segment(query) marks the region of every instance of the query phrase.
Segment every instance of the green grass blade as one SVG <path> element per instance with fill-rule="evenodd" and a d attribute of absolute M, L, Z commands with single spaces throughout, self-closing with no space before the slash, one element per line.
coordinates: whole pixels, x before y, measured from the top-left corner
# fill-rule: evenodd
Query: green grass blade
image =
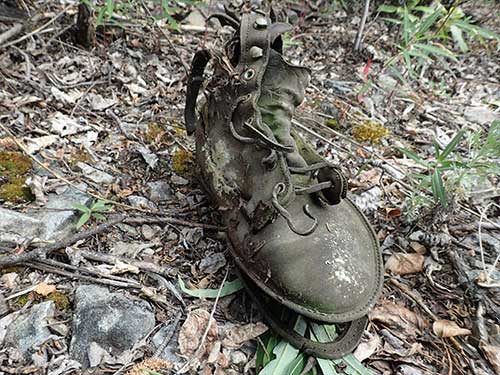
<path fill-rule="evenodd" d="M 299 354 L 299 350 L 294 347 L 289 343 L 285 341 L 281 341 L 275 348 L 273 351 L 276 357 L 263 368 L 259 375 L 290 375 L 287 371 L 289 367 Z M 295 324 L 294 328 L 299 334 L 304 335 L 307 325 L 303 318 L 299 316 Z"/>
<path fill-rule="evenodd" d="M 219 292 L 219 289 L 188 289 L 182 279 L 178 275 L 178 281 L 180 289 L 185 293 L 191 296 L 199 298 L 216 298 Z M 228 295 L 232 294 L 244 288 L 240 279 L 236 279 L 233 281 L 226 281 L 221 290 L 220 295 L 221 298 Z"/>
<path fill-rule="evenodd" d="M 90 218 L 90 212 L 85 212 L 80 218 L 77 223 L 76 226 L 77 229 L 81 228 Z"/>
<path fill-rule="evenodd" d="M 440 202 L 442 206 L 442 207 L 446 207 L 447 204 L 446 199 L 446 195 L 442 179 L 440 172 L 436 169 L 433 173 L 431 179 L 431 187 L 435 200 Z"/>
<path fill-rule="evenodd" d="M 465 130 L 460 130 L 448 144 L 441 154 L 439 158 L 437 159 L 441 160 L 445 160 L 449 154 L 453 152 L 458 144 L 461 140 L 465 134 Z"/>

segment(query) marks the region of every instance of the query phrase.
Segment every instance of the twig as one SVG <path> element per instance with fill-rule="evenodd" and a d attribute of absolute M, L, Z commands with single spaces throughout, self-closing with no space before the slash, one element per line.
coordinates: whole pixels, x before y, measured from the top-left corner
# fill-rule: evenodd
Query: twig
<path fill-rule="evenodd" d="M 432 312 L 425 304 L 421 297 L 412 291 L 407 287 L 394 279 L 390 279 L 390 283 L 397 287 L 399 289 L 407 296 L 415 302 L 435 321 L 439 320 L 439 317 Z M 463 354 L 463 349 L 455 338 L 456 337 L 449 337 L 449 339 L 459 351 Z"/>
<path fill-rule="evenodd" d="M 65 268 L 70 270 L 75 271 L 86 273 L 90 275 L 96 276 L 100 278 L 104 278 L 120 282 L 131 283 L 135 282 L 119 276 L 111 275 L 107 275 L 97 271 L 84 267 L 74 266 L 74 265 L 61 262 L 51 259 L 38 259 L 30 262 L 31 263 L 39 263 L 60 269 L 64 269 Z M 141 284 L 136 284 L 139 286 Z"/>
<path fill-rule="evenodd" d="M 23 24 L 17 23 L 13 25 L 13 27 L 1 34 L 0 35 L 0 46 L 8 40 L 18 34 L 23 30 L 24 26 Z"/>
<path fill-rule="evenodd" d="M 161 266 L 154 263 L 143 261 L 136 260 L 112 255 L 93 252 L 86 250 L 81 250 L 77 253 L 86 259 L 97 261 L 110 264 L 117 264 L 119 261 L 128 264 L 144 271 L 166 276 L 167 277 L 172 277 L 172 273 L 173 271 L 171 267 Z"/>
<path fill-rule="evenodd" d="M 178 225 L 195 228 L 200 228 L 208 230 L 219 231 L 225 231 L 227 228 L 214 225 L 194 222 L 184 220 L 170 217 L 150 217 L 146 218 L 138 217 L 140 218 L 134 217 L 130 218 L 125 218 L 124 223 L 133 225 L 152 224 L 167 224 Z"/>
<path fill-rule="evenodd" d="M 115 281 L 115 280 L 106 279 L 99 277 L 98 278 L 90 276 L 82 275 L 75 273 L 69 272 L 62 269 L 39 263 L 33 262 L 24 262 L 20 264 L 27 266 L 47 272 L 58 274 L 66 277 L 79 279 L 87 281 L 94 283 L 102 284 L 116 287 L 123 288 L 141 289 L 143 287 L 136 283 Z"/>
<path fill-rule="evenodd" d="M 70 113 L 70 118 L 73 118 L 74 113 L 79 106 L 80 104 L 85 98 L 96 84 L 96 81 L 93 81 L 89 87 L 88 87 L 84 93 L 78 100 L 75 104 Z"/>
<path fill-rule="evenodd" d="M 118 218 L 97 226 L 97 227 L 91 229 L 74 235 L 55 243 L 46 246 L 40 247 L 28 252 L 17 255 L 13 255 L 5 256 L 0 258 L 0 269 L 17 264 L 24 263 L 39 258 L 43 258 L 52 252 L 62 248 L 68 247 L 77 242 L 103 232 L 107 230 L 111 227 L 123 221 L 124 217 L 118 217 Z"/>
<path fill-rule="evenodd" d="M 228 268 L 221 283 L 211 311 L 209 317 L 207 325 L 199 345 L 193 356 L 191 358 L 182 368 L 178 373 L 182 373 L 188 369 L 191 365 L 193 358 L 197 358 L 200 352 L 203 347 L 209 332 L 212 320 L 219 300 L 222 289 L 225 283 L 229 273 L 229 268 Z"/>
<path fill-rule="evenodd" d="M 63 15 L 64 15 L 69 8 L 73 6 L 74 5 L 69 5 L 66 7 L 54 17 L 50 20 L 38 28 L 27 34 L 13 41 L 7 43 L 0 47 L 5 48 L 18 43 L 38 33 L 50 25 L 58 19 Z"/>
<path fill-rule="evenodd" d="M 359 28 L 357 34 L 354 46 L 354 51 L 359 51 L 361 44 L 362 37 L 365 25 L 369 10 L 370 2 L 370 0 L 365 0 L 364 9 Z"/>
<path fill-rule="evenodd" d="M 122 123 L 120 119 L 117 116 L 111 109 L 108 109 L 104 112 L 113 119 L 119 128 L 122 134 L 128 139 L 136 142 L 140 140 L 135 136 L 136 135 L 131 134 L 124 128 Z"/>

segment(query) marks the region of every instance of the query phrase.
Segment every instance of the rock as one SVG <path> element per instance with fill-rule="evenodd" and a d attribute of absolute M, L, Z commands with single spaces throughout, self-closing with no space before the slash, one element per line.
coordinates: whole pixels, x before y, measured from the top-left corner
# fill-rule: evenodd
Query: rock
<path fill-rule="evenodd" d="M 9 310 L 9 308 L 5 299 L 4 295 L 1 292 L 0 295 L 0 316 L 2 316 L 8 312 Z M 2 340 L 1 339 L 2 335 L 0 333 L 0 344 Z M 0 329 L 1 331 L 1 326 Z"/>
<path fill-rule="evenodd" d="M 144 238 L 149 241 L 149 240 L 153 239 L 157 231 L 150 226 L 146 224 L 144 224 L 141 228 L 141 232 Z"/>
<path fill-rule="evenodd" d="M 197 10 L 193 10 L 185 19 L 183 23 L 187 24 L 188 25 L 200 27 L 204 27 L 205 25 L 205 17 Z"/>
<path fill-rule="evenodd" d="M 22 213 L 6 209 L 0 207 L 0 242 L 20 244 L 27 239 L 41 238 L 45 225 L 41 220 Z"/>
<path fill-rule="evenodd" d="M 26 360 L 30 360 L 33 353 L 34 355 L 39 346 L 45 343 L 49 340 L 57 337 L 50 332 L 47 326 L 49 320 L 53 318 L 55 307 L 53 301 L 47 301 L 35 305 L 26 311 L 21 313 L 13 313 L 17 315 L 8 326 L 4 340 L 4 345 L 7 344 L 20 350 Z"/>
<path fill-rule="evenodd" d="M 127 197 L 129 204 L 135 207 L 142 208 L 150 208 L 154 209 L 156 208 L 154 204 L 152 202 L 145 198 L 141 196 L 136 195 L 132 195 L 128 197 Z"/>
<path fill-rule="evenodd" d="M 176 175 L 172 175 L 171 180 L 173 184 L 181 186 L 188 185 L 190 181 L 180 176 Z"/>
<path fill-rule="evenodd" d="M 2 282 L 6 288 L 10 289 L 14 289 L 17 284 L 16 279 L 17 281 L 18 275 L 16 272 L 10 272 L 3 274 L 0 278 L 0 282 Z"/>
<path fill-rule="evenodd" d="M 161 202 L 166 201 L 171 199 L 173 195 L 172 190 L 169 184 L 164 181 L 154 181 L 156 182 L 151 182 L 146 185 L 149 189 L 149 199 L 154 202 Z"/>
<path fill-rule="evenodd" d="M 230 362 L 235 365 L 239 367 L 244 365 L 247 363 L 247 359 L 246 354 L 239 350 L 235 350 L 230 353 Z"/>
<path fill-rule="evenodd" d="M 111 249 L 111 254 L 118 256 L 123 256 L 129 258 L 135 258 L 145 249 L 149 248 L 154 245 L 150 243 L 135 242 L 131 242 L 117 241 Z"/>
<path fill-rule="evenodd" d="M 114 180 L 113 176 L 105 172 L 95 168 L 87 164 L 82 162 L 77 162 L 77 166 L 85 177 L 98 184 L 111 184 Z"/>
<path fill-rule="evenodd" d="M 496 113 L 487 107 L 485 106 L 478 106 L 476 107 L 469 107 L 465 110 L 464 115 L 467 120 L 471 122 L 477 123 L 481 125 L 489 125 L 492 121 L 500 119 L 500 113 Z"/>
<path fill-rule="evenodd" d="M 178 349 L 177 345 L 179 333 L 178 329 L 173 335 L 171 331 L 177 327 L 171 324 L 170 325 L 164 324 L 160 329 L 152 338 L 152 342 L 156 350 L 160 347 L 169 336 L 172 336 L 168 342 L 168 343 L 160 353 L 158 353 L 158 358 L 171 362 L 174 366 L 182 362 L 181 358 L 176 355 Z"/>
<path fill-rule="evenodd" d="M 214 273 L 226 265 L 226 260 L 223 254 L 221 253 L 215 253 L 209 255 L 200 261 L 199 268 L 201 272 L 206 273 Z"/>
<path fill-rule="evenodd" d="M 123 294 L 109 292 L 106 288 L 93 285 L 84 285 L 78 287 L 75 294 L 75 308 L 72 331 L 73 335 L 70 346 L 70 354 L 72 358 L 80 362 L 84 369 L 90 366 L 90 360 L 91 346 L 96 344 L 113 355 L 118 355 L 123 352 L 130 349 L 153 329 L 155 322 L 154 312 L 153 308 L 148 302 L 129 297 Z"/>
<path fill-rule="evenodd" d="M 44 207 L 55 210 L 28 212 L 38 218 L 44 223 L 44 228 L 41 234 L 41 238 L 48 240 L 58 238 L 62 238 L 70 233 L 74 228 L 73 224 L 78 220 L 80 213 L 71 209 L 76 204 L 88 205 L 91 201 L 91 197 L 73 187 L 69 186 L 62 194 L 49 194 L 47 203 Z M 81 184 L 77 187 L 85 191 L 86 189 L 86 184 Z M 58 210 L 65 210 L 63 211 L 56 211 Z"/>

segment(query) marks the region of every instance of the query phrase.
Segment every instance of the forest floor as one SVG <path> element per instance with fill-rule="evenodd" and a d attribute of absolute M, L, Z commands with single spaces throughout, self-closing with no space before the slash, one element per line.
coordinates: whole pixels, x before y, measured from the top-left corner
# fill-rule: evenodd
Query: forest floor
<path fill-rule="evenodd" d="M 39 1 L 27 2 L 32 13 L 41 17 L 0 44 L 0 195 L 1 208 L 29 215 L 69 210 L 74 224 L 84 213 L 68 207 L 47 208 L 48 197 L 62 193 L 69 185 L 93 199 L 81 201 L 89 206 L 100 198 L 114 202 L 101 220 L 95 211 L 77 232 L 82 236 L 57 248 L 46 258 L 26 255 L 38 250 L 37 256 L 49 251 L 32 238 L 0 241 L 2 317 L 45 300 L 56 291 L 71 304 L 64 309 L 56 303 L 58 320 L 71 322 L 76 287 L 84 282 L 104 284 L 151 302 L 155 307 L 156 331 L 164 325 L 173 328 L 166 345 L 182 356 L 168 358 L 176 369 L 200 366 L 203 374 L 254 373 L 255 332 L 262 333 L 261 317 L 242 291 L 215 300 L 180 294 L 179 277 L 193 290 L 220 289 L 222 281 L 236 278 L 222 231 L 220 216 L 210 205 L 199 183 L 193 156 L 195 141 L 184 133 L 183 110 L 187 75 L 185 69 L 196 51 L 232 34 L 205 22 L 208 6 L 182 6 L 174 12 L 179 30 L 166 27 L 166 19 L 153 26 L 142 10 L 129 17 L 114 15 L 120 26 L 108 21 L 97 29 L 95 45 L 87 49 L 75 43 L 73 32 L 78 10 L 77 1 Z M 371 313 L 365 338 L 355 354 L 365 366 L 380 374 L 500 374 L 500 205 L 499 176 L 486 173 L 475 165 L 499 162 L 500 126 L 492 136 L 493 121 L 500 119 L 500 71 L 498 41 L 471 42 L 465 55 L 451 45 L 457 60 L 427 62 L 417 78 L 397 79 L 384 64 L 397 53 L 398 27 L 389 25 L 374 9 L 369 16 L 360 53 L 353 51 L 353 43 L 360 24 L 361 9 L 346 11 L 338 7 L 325 12 L 305 2 L 280 2 L 278 16 L 289 18 L 295 29 L 285 38 L 287 59 L 313 70 L 305 101 L 296 112 L 296 119 L 303 127 L 298 128 L 324 155 L 341 166 L 350 181 L 349 195 L 366 214 L 379 237 L 386 267 L 383 295 Z M 72 373 L 58 358 L 67 358 L 72 333 L 66 333 L 38 363 L 27 363 L 4 345 L 0 346 L 0 373 L 27 373 L 42 368 L 55 374 Z M 461 8 L 483 27 L 500 34 L 500 6 L 494 2 L 466 1 Z M 7 163 L 17 158 L 33 166 L 16 174 L 29 184 L 33 198 L 7 189 Z M 126 359 L 100 362 L 98 373 L 127 372 L 136 361 L 153 356 L 146 343 Z M 464 136 L 444 160 L 436 156 L 436 147 L 443 151 L 458 134 Z M 483 160 L 480 151 L 489 138 L 497 157 Z M 442 187 L 432 177 L 437 166 L 450 165 L 454 167 L 442 172 Z M 0 37 L 19 23 L 0 20 Z M 211 348 L 197 348 L 203 337 Z M 205 329 L 214 318 L 215 331 Z M 6 329 L 0 325 L 0 340 Z"/>

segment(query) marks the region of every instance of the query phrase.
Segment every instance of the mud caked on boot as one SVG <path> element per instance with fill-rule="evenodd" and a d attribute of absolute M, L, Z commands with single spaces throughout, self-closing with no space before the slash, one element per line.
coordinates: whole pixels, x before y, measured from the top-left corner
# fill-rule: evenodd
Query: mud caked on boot
<path fill-rule="evenodd" d="M 347 183 L 339 169 L 324 159 L 292 129 L 291 123 L 295 108 L 302 102 L 309 79 L 309 71 L 305 68 L 288 64 L 282 57 L 282 33 L 291 30 L 287 24 L 274 23 L 262 13 L 243 13 L 240 19 L 225 15 L 215 15 L 222 23 L 235 27 L 236 33 L 221 52 L 198 51 L 194 56 L 187 91 L 185 118 L 188 134 L 196 134 L 196 157 L 204 187 L 223 216 L 227 229 L 230 250 L 250 294 L 273 329 L 295 346 L 310 354 L 325 358 L 338 358 L 355 349 L 365 329 L 368 311 L 373 307 L 381 291 L 383 272 L 381 255 L 376 237 L 367 220 L 356 206 L 346 197 Z M 343 331 L 332 343 L 319 343 L 297 333 L 268 306 L 269 298 L 306 317 L 320 323 L 345 323 Z M 204 69 L 208 62 L 212 63 L 214 72 L 205 89 L 206 99 L 197 115 L 196 102 L 202 82 Z"/>

